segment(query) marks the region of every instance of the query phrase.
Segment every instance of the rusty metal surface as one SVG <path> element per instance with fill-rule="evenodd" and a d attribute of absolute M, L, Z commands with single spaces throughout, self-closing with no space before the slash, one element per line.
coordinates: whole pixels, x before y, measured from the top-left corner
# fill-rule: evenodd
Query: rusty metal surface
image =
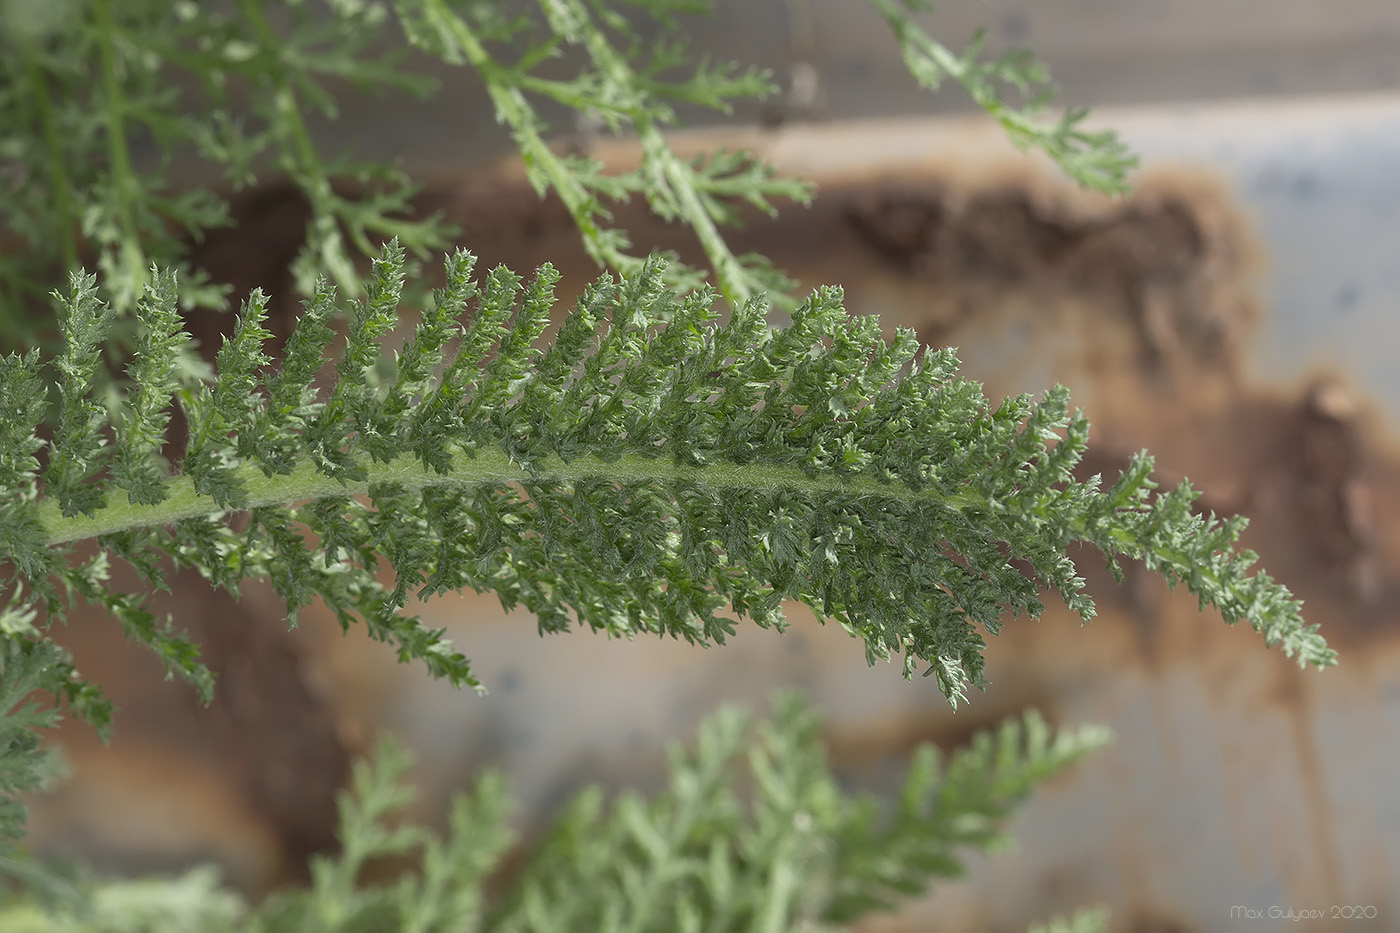
<path fill-rule="evenodd" d="M 1290 380 L 1313 368 L 1341 370 L 1385 407 L 1388 418 L 1400 418 L 1400 370 L 1394 349 L 1400 339 L 1400 177 L 1400 94 L 1225 103 L 1105 114 L 1150 161 L 1203 167 L 1220 177 L 1257 232 L 1267 256 L 1260 296 L 1269 307 L 1269 323 L 1251 343 L 1246 365 L 1253 376 L 1266 381 Z"/>

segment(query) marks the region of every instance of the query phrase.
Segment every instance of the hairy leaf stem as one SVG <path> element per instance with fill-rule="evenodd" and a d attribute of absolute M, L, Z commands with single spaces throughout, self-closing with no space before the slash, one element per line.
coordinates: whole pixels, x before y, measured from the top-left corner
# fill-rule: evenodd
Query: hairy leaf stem
<path fill-rule="evenodd" d="M 819 495 L 869 495 L 910 501 L 937 499 L 950 508 L 976 508 L 981 497 L 970 488 L 948 497 L 931 488 L 917 491 L 896 483 L 883 483 L 867 478 L 842 479 L 809 477 L 800 468 L 778 465 L 717 463 L 699 467 L 679 466 L 671 460 L 630 454 L 611 462 L 587 455 L 566 463 L 554 457 L 536 461 L 533 472 L 516 463 L 500 450 L 479 450 L 472 456 L 457 454 L 452 473 L 437 473 L 409 454 L 365 465 L 367 479 L 342 482 L 317 471 L 312 462 L 303 461 L 288 474 L 265 475 L 258 467 L 245 464 L 236 472 L 247 490 L 249 507 L 287 505 L 324 497 L 365 494 L 373 484 L 390 483 L 414 490 L 433 486 L 520 483 L 568 484 L 588 480 L 605 480 L 623 483 L 687 484 L 718 489 L 787 490 Z M 186 519 L 227 513 L 209 497 L 196 494 L 190 476 L 175 476 L 166 484 L 167 498 L 155 505 L 137 505 L 114 500 L 90 516 L 63 517 L 56 499 L 46 499 L 36 504 L 38 518 L 53 545 L 144 527 L 166 525 Z"/>
<path fill-rule="evenodd" d="M 604 480 L 621 484 L 687 485 L 722 490 L 787 491 L 817 497 L 836 495 L 893 499 L 908 503 L 937 502 L 945 508 L 972 513 L 990 509 L 993 503 L 975 489 L 965 487 L 950 496 L 930 486 L 917 491 L 897 482 L 887 483 L 868 478 L 811 477 L 799 468 L 784 465 L 716 463 L 700 467 L 680 466 L 670 459 L 629 454 L 611 462 L 587 455 L 566 463 L 554 456 L 535 461 L 533 471 L 513 461 L 501 450 L 491 449 L 456 455 L 451 473 L 439 473 L 408 454 L 366 466 L 366 479 L 342 482 L 319 472 L 309 460 L 298 464 L 290 474 L 267 476 L 254 465 L 245 465 L 237 471 L 248 493 L 248 507 L 285 506 L 329 496 L 364 495 L 372 485 L 387 483 L 413 490 L 450 485 L 467 487 L 491 484 L 544 483 L 563 486 L 579 482 Z M 212 498 L 196 494 L 191 478 L 177 475 L 166 485 L 167 497 L 156 506 L 114 502 L 88 516 L 63 517 L 54 498 L 37 503 L 38 517 L 51 546 L 139 528 L 166 525 L 191 518 L 228 513 L 213 506 Z M 1115 553 L 1138 557 L 1142 546 L 1125 527 L 1107 528 Z M 1184 568 L 1194 565 L 1190 555 L 1180 548 L 1158 545 L 1153 555 L 1161 566 Z M 1239 600 L 1243 596 L 1217 574 L 1197 564 L 1195 572 Z M 1073 522 L 1076 535 L 1084 534 L 1083 522 Z"/>

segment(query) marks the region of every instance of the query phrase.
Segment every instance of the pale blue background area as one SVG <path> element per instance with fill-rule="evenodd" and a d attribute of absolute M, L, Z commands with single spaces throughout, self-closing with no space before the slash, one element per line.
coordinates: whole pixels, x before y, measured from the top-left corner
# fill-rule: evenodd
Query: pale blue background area
<path fill-rule="evenodd" d="M 1151 163 L 1198 164 L 1222 175 L 1253 221 L 1268 263 L 1262 287 L 1267 316 L 1259 333 L 1249 343 L 1253 374 L 1270 381 L 1292 381 L 1316 365 L 1338 372 L 1385 407 L 1392 420 L 1400 416 L 1400 176 L 1400 94 L 1379 94 L 1163 107 L 1101 114 Z"/>

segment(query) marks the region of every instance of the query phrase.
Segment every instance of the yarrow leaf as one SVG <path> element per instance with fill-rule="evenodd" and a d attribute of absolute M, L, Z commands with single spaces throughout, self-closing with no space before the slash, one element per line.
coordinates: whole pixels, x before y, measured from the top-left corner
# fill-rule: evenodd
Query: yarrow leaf
<path fill-rule="evenodd" d="M 34 499 L 39 476 L 32 430 L 7 425 L 20 450 L 5 472 L 15 492 L 3 513 L 6 553 L 33 600 L 60 582 L 70 594 L 108 605 L 129 631 L 207 695 L 209 682 L 190 645 L 128 595 L 104 594 L 105 569 L 64 564 L 62 544 L 91 536 L 161 586 L 160 553 L 230 589 L 245 577 L 270 579 L 291 617 L 319 596 L 345 626 L 355 621 L 452 682 L 480 686 L 442 634 L 401 613 L 411 598 L 466 588 L 495 592 L 506 609 L 523 604 L 549 633 L 580 624 L 624 638 L 648 633 L 719 645 L 742 619 L 782 628 L 782 601 L 798 600 L 862 640 L 869 662 L 901 655 L 906 677 L 921 667 L 953 704 L 984 682 L 983 633 L 997 633 L 1007 615 L 1041 613 L 1040 589 L 1053 589 L 1086 621 L 1095 611 L 1066 549 L 1077 542 L 1094 543 L 1111 561 L 1135 558 L 1234 621 L 1242 618 L 1302 663 L 1333 664 L 1334 655 L 1284 587 L 1249 569 L 1256 555 L 1234 548 L 1244 520 L 1195 515 L 1190 485 L 1154 495 L 1150 457 L 1138 455 L 1108 491 L 1071 473 L 1087 444 L 1088 425 L 1059 386 L 1037 400 L 1021 395 L 992 408 L 977 385 L 958 378 L 952 350 L 921 350 L 909 331 L 885 341 L 875 320 L 848 315 L 839 288 L 821 288 L 793 311 L 790 326 L 769 329 L 757 298 L 740 305 L 720 324 L 713 290 L 677 295 L 658 257 L 618 283 L 605 275 L 586 290 L 552 342 L 540 349 L 558 275 L 545 265 L 528 284 L 501 268 L 475 287 L 464 251 L 446 259 L 446 283 L 400 357 L 397 379 L 373 385 L 368 377 L 398 316 L 405 253 L 391 242 L 376 262 L 363 299 L 346 306 L 327 282 L 318 285 L 275 373 L 255 392 L 251 377 L 266 361 L 259 295 L 249 301 L 211 384 L 191 394 L 187 469 L 166 479 L 157 433 L 174 388 L 154 364 L 135 363 L 136 384 L 116 418 L 90 402 L 94 323 L 104 316 L 88 278 L 75 277 L 65 307 L 69 348 L 58 364 L 64 410 L 42 485 L 59 493 Z M 109 426 L 121 440 L 113 475 L 161 477 L 159 500 L 107 492 L 100 453 Z M 157 270 L 141 319 L 154 348 L 174 346 L 167 275 Z M 313 385 L 331 334 L 325 321 L 343 311 L 352 323 L 332 384 Z M 0 378 L 3 407 L 35 422 L 39 409 L 26 377 Z M 6 359 L 9 374 L 32 371 L 33 357 Z M 225 519 L 236 505 L 252 513 L 237 529 Z M 378 582 L 381 561 L 394 571 L 393 585 Z M 454 322 L 464 309 L 472 312 L 465 333 Z"/>
<path fill-rule="evenodd" d="M 1025 51 L 1013 51 L 989 60 L 983 57 L 986 34 L 980 29 L 967 49 L 958 55 L 930 36 L 914 21 L 913 14 L 931 9 L 924 0 L 869 0 L 898 40 L 907 70 L 922 87 L 934 92 L 948 78 L 959 84 L 978 106 L 995 119 L 1010 140 L 1021 149 L 1042 151 L 1079 185 L 1110 194 L 1125 194 L 1128 190 L 1126 175 L 1139 161 L 1112 130 L 1091 131 L 1082 127 L 1089 110 L 1071 107 L 1052 120 L 1043 119 L 1052 87 L 1046 67 Z M 1013 89 L 1026 99 L 1019 107 L 1008 103 L 1003 89 Z"/>
<path fill-rule="evenodd" d="M 386 736 L 370 761 L 357 763 L 350 786 L 338 796 L 340 852 L 312 857 L 309 887 L 283 889 L 254 906 L 208 877 L 191 891 L 195 879 L 96 882 L 49 898 L 47 919 L 29 909 L 28 897 L 0 899 L 0 922 L 6 930 L 90 929 L 78 918 L 97 915 L 112 929 L 249 931 L 275 933 L 313 929 L 536 933 L 571 930 L 697 931 L 704 930 L 839 930 L 872 911 L 891 909 L 925 892 L 931 879 L 961 875 L 965 853 L 1003 846 L 1005 819 L 1035 783 L 1062 772 L 1109 737 L 1099 728 L 1054 733 L 1032 712 L 944 756 L 928 744 L 917 749 L 892 804 L 869 793 L 846 791 L 826 760 L 817 717 L 798 694 L 779 693 L 770 716 L 756 723 L 740 708 L 724 708 L 703 721 L 692 749 L 671 748 L 667 786 L 648 798 L 629 791 L 609 800 L 598 786 L 585 788 L 519 860 L 507 781 L 499 772 L 487 771 L 472 790 L 456 795 L 442 836 L 402 818 L 413 795 L 405 781 L 412 756 Z M 0 789 L 38 783 L 37 739 L 24 727 L 45 716 L 32 705 L 15 718 L 16 737 L 30 746 L 1 760 Z M 1043 933 L 1090 933 L 1104 928 L 1102 913 L 1084 913 L 1050 927 Z M 364 868 L 421 856 L 421 868 L 390 879 Z M 0 702 L 16 699 L 6 688 L 20 675 L 0 652 Z"/>

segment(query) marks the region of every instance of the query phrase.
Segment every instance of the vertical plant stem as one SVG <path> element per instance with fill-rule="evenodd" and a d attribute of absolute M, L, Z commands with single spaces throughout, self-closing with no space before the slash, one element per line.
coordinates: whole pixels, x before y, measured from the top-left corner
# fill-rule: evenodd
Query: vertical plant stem
<path fill-rule="evenodd" d="M 128 297 L 133 301 L 146 279 L 146 262 L 135 217 L 134 190 L 136 185 L 125 133 L 125 99 L 117 69 L 113 41 L 118 31 L 113 19 L 110 0 L 96 0 L 93 5 L 100 62 L 104 113 L 107 125 L 107 141 L 112 183 L 113 208 L 120 224 L 122 236 L 121 257 L 132 293 Z"/>
<path fill-rule="evenodd" d="M 288 173 L 302 188 L 311 201 L 313 214 L 308 233 L 323 268 L 327 269 L 338 287 L 348 296 L 359 296 L 361 289 L 360 280 L 347 254 L 342 233 L 336 219 L 335 195 L 321 159 L 303 119 L 282 58 L 285 43 L 275 34 L 263 13 L 261 0 L 240 0 L 239 7 L 257 36 L 262 60 L 267 70 L 263 77 L 272 87 L 275 130 L 284 143 L 281 161 Z M 371 251 L 368 243 L 360 243 L 361 249 Z"/>
<path fill-rule="evenodd" d="M 534 120 L 534 111 L 517 86 L 505 80 L 502 69 L 461 18 L 440 0 L 434 0 L 438 19 L 450 29 L 454 41 L 486 84 L 499 118 L 508 124 L 527 167 L 538 167 L 569 212 L 581 234 L 589 257 L 600 264 L 629 272 L 641 266 L 641 259 L 623 254 L 604 241 L 593 217 L 595 199 L 559 159 L 540 136 Z"/>
<path fill-rule="evenodd" d="M 27 72 L 32 98 L 35 103 L 47 153 L 46 163 L 48 168 L 57 230 L 65 272 L 75 269 L 78 265 L 77 244 L 74 226 L 78 220 L 73 205 L 72 188 L 66 170 L 66 160 L 59 138 L 47 85 L 47 81 L 31 48 L 26 50 Z"/>
<path fill-rule="evenodd" d="M 692 169 L 669 148 L 661 130 L 642 104 L 635 104 L 630 113 L 646 159 L 655 160 L 675 202 L 675 207 L 695 232 L 715 275 L 718 289 L 735 306 L 748 300 L 753 295 L 741 265 L 731 251 L 709 213 L 696 195 Z M 622 86 L 635 84 L 635 72 L 608 42 L 601 29 L 591 25 L 580 31 L 584 46 L 595 65 Z M 580 19 L 590 15 L 580 4 L 576 11 Z"/>

